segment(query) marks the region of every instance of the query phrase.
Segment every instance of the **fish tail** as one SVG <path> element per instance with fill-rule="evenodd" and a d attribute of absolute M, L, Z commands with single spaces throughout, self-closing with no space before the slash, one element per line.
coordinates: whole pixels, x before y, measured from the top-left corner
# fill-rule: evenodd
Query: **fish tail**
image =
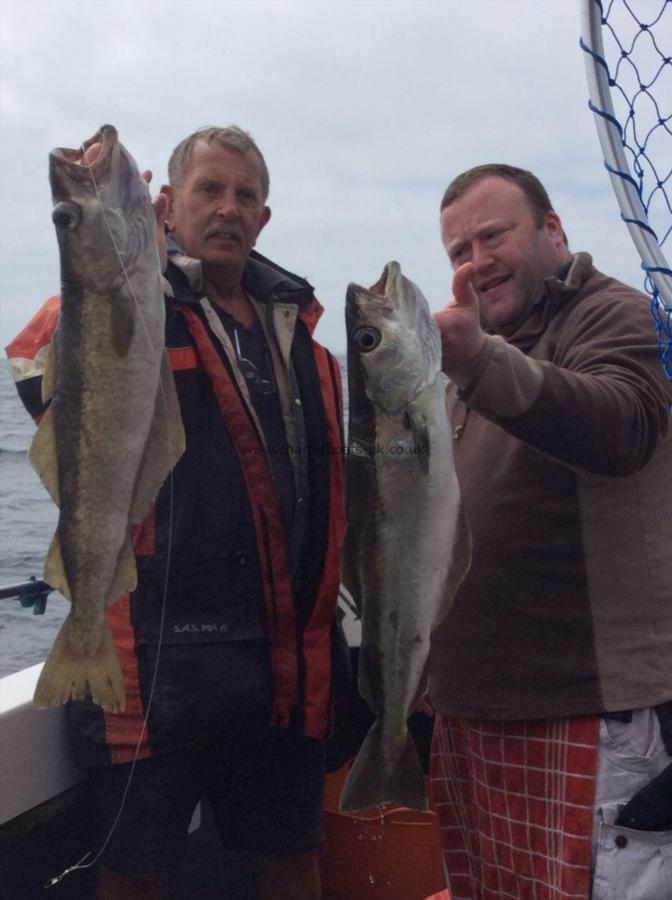
<path fill-rule="evenodd" d="M 76 652 L 75 629 L 72 618 L 68 614 L 61 627 L 39 677 L 33 697 L 33 705 L 39 708 L 60 706 L 70 700 L 82 700 L 90 693 L 93 702 L 114 713 L 125 709 L 125 693 L 123 677 L 112 635 L 107 622 L 103 623 L 101 641 L 94 655 L 86 656 Z"/>
<path fill-rule="evenodd" d="M 382 726 L 377 719 L 368 733 L 346 779 L 340 798 L 340 810 L 352 811 L 392 802 L 398 805 L 419 810 L 427 810 L 428 802 L 425 780 L 414 741 L 407 731 L 395 764 L 389 765 L 389 754 L 385 749 Z"/>

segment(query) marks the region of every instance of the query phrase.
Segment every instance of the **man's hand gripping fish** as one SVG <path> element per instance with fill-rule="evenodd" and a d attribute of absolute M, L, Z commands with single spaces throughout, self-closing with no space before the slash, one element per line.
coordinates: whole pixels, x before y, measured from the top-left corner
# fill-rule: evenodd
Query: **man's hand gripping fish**
<path fill-rule="evenodd" d="M 426 299 L 412 282 L 404 277 L 397 262 L 388 263 L 379 282 L 369 290 L 351 284 L 347 290 L 346 319 L 348 342 L 349 427 L 346 473 L 347 528 L 342 567 L 343 584 L 356 602 L 363 621 L 358 685 L 376 718 L 352 766 L 341 795 L 341 808 L 348 811 L 390 802 L 421 810 L 427 807 L 426 783 L 407 722 L 427 689 L 426 668 L 431 632 L 448 610 L 469 564 L 471 544 L 461 507 L 452 454 L 452 434 L 445 401 L 447 378 L 442 374 L 439 330 L 431 316 Z"/>
<path fill-rule="evenodd" d="M 173 378 L 164 349 L 164 299 L 155 230 L 156 222 L 147 186 L 112 126 L 106 125 L 78 151 L 57 148 L 50 155 L 50 179 L 54 204 L 52 216 L 59 241 L 62 287 L 60 318 L 43 377 L 43 400 L 51 400 L 30 448 L 30 460 L 60 510 L 58 525 L 45 564 L 44 579 L 72 600 L 72 607 L 55 640 L 35 690 L 34 705 L 53 706 L 90 694 L 94 702 L 112 711 L 125 708 L 125 694 L 122 673 L 105 613 L 107 604 L 136 586 L 136 564 L 131 542 L 131 524 L 142 522 L 161 486 L 184 450 L 184 435 Z M 101 147 L 93 160 L 85 163 L 83 153 L 95 144 Z"/>

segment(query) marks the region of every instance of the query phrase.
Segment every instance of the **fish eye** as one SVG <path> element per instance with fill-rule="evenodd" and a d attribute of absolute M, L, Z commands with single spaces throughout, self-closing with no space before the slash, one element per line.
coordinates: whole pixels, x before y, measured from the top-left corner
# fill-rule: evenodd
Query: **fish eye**
<path fill-rule="evenodd" d="M 56 204 L 52 212 L 52 220 L 57 228 L 71 231 L 77 228 L 81 219 L 81 208 L 72 202 L 62 201 Z"/>
<path fill-rule="evenodd" d="M 371 327 L 359 327 L 353 334 L 353 339 L 358 349 L 363 353 L 367 353 L 373 350 L 380 344 L 381 338 L 381 333 L 378 329 Z"/>

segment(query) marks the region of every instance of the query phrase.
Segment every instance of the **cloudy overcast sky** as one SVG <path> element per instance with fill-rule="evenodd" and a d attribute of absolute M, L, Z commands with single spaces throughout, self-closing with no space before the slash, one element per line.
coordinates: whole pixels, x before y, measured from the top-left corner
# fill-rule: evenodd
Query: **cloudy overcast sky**
<path fill-rule="evenodd" d="M 316 335 L 336 352 L 346 349 L 342 316 L 347 282 L 374 283 L 387 260 L 397 259 L 437 310 L 450 299 L 450 273 L 438 236 L 438 203 L 448 180 L 467 167 L 496 160 L 532 169 L 544 182 L 568 232 L 571 248 L 591 251 L 598 267 L 639 287 L 640 263 L 614 200 L 590 110 L 580 37 L 579 0 L 462 0 L 265 2 L 77 0 L 1 0 L 0 325 L 4 345 L 59 284 L 58 261 L 47 172 L 48 151 L 55 146 L 76 147 L 105 121 L 114 124 L 141 168 L 153 169 L 157 186 L 166 179 L 166 161 L 175 143 L 202 125 L 236 123 L 250 131 L 264 152 L 271 174 L 272 220 L 259 239 L 258 250 L 312 281 L 326 311 Z M 661 3 L 644 1 L 638 7 L 659 8 Z"/>

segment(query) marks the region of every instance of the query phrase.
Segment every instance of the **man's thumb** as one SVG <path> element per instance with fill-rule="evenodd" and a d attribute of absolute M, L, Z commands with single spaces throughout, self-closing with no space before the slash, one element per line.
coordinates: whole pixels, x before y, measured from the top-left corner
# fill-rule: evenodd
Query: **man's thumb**
<path fill-rule="evenodd" d="M 461 307 L 471 307 L 478 304 L 478 297 L 472 282 L 475 275 L 475 268 L 472 262 L 467 262 L 460 266 L 454 273 L 452 286 L 454 301 L 454 305 Z"/>

